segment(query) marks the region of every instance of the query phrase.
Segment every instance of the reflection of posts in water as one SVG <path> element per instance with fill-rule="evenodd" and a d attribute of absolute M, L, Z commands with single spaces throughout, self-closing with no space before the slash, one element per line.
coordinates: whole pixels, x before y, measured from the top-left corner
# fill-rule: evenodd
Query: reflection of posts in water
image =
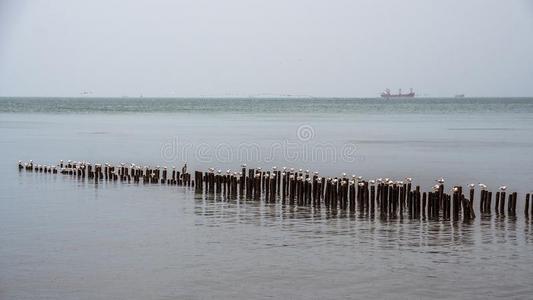
<path fill-rule="evenodd" d="M 472 183 L 468 195 L 464 195 L 462 186 L 455 186 L 450 192 L 446 192 L 443 179 L 428 192 L 423 192 L 418 184 L 412 189 L 410 178 L 407 183 L 389 179 L 363 180 L 360 176 L 349 178 L 344 174 L 338 177 L 320 177 L 317 172 L 312 172 L 285 168 L 281 171 L 274 167 L 270 170 L 248 169 L 243 164 L 241 172 L 222 171 L 211 168 L 206 171 L 194 171 L 194 177 L 184 169 L 185 173 L 159 166 L 153 167 L 147 166 L 141 167 L 134 164 L 95 164 L 69 161 L 58 165 L 38 165 L 32 162 L 26 163 L 19 162 L 18 167 L 20 171 L 67 175 L 82 180 L 89 180 L 94 182 L 105 181 L 167 185 L 175 185 L 193 188 L 197 194 L 215 194 L 217 198 L 230 200 L 239 199 L 257 201 L 274 204 L 279 203 L 293 207 L 310 207 L 318 211 L 323 208 L 337 216 L 358 214 L 362 216 L 373 216 L 378 213 L 381 218 L 387 220 L 407 218 L 411 219 L 434 220 L 470 221 L 476 217 L 474 206 L 475 191 Z M 515 217 L 518 198 L 517 192 L 506 193 L 505 186 L 495 193 L 495 210 L 498 215 L 505 216 L 505 210 L 509 217 Z M 479 197 L 479 210 L 482 216 L 490 216 L 491 212 L 492 193 L 483 184 Z M 533 205 L 530 205 L 530 194 L 525 194 L 524 215 L 533 214 Z"/>

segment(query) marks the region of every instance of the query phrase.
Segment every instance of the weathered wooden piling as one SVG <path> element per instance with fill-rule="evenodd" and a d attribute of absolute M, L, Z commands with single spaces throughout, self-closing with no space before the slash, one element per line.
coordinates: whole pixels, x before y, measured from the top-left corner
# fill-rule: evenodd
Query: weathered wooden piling
<path fill-rule="evenodd" d="M 529 214 L 529 208 L 530 194 L 528 194 L 530 193 L 526 194 L 525 203 L 524 213 L 527 217 Z"/>

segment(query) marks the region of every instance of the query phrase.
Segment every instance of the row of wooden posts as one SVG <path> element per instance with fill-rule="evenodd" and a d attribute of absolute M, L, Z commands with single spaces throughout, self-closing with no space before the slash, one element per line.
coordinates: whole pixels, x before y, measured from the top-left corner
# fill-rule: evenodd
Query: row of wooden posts
<path fill-rule="evenodd" d="M 455 186 L 446 192 L 443 178 L 439 179 L 429 192 L 422 192 L 419 185 L 414 186 L 410 177 L 403 181 L 394 181 L 388 178 L 381 178 L 374 180 L 365 180 L 359 176 L 320 177 L 318 172 L 311 172 L 307 170 L 288 168 L 278 169 L 274 167 L 270 170 L 248 169 L 244 164 L 239 172 L 210 169 L 206 171 L 195 171 L 193 180 L 185 164 L 179 172 L 176 168 L 139 166 L 132 164 L 93 164 L 85 162 L 62 161 L 57 165 L 37 165 L 31 161 L 27 163 L 18 162 L 19 169 L 35 172 L 57 173 L 92 179 L 95 183 L 102 180 L 142 183 L 176 185 L 194 187 L 197 193 L 218 194 L 230 198 L 240 197 L 251 200 L 274 203 L 279 201 L 283 204 L 357 212 L 367 215 L 378 215 L 383 218 L 407 217 L 417 219 L 470 220 L 476 218 L 475 205 L 475 185 L 469 185 L 469 191 L 466 195 L 461 186 Z M 516 215 L 518 194 L 514 192 L 507 192 L 505 186 L 495 193 L 494 205 L 492 205 L 493 193 L 480 184 L 479 199 L 479 213 L 484 214 L 491 214 L 493 209 L 498 214 Z M 533 205 L 530 205 L 530 194 L 525 195 L 524 211 L 526 215 L 533 214 Z"/>
<path fill-rule="evenodd" d="M 103 180 L 110 181 L 121 181 L 139 183 L 154 183 L 184 186 L 193 186 L 194 184 L 189 173 L 187 173 L 186 165 L 182 168 L 181 172 L 173 168 L 170 170 L 166 167 L 151 167 L 147 166 L 141 167 L 134 164 L 128 164 L 122 163 L 116 166 L 108 163 L 102 164 L 94 164 L 83 162 L 79 162 L 69 161 L 65 162 L 61 160 L 58 165 L 46 165 L 34 164 L 33 161 L 26 163 L 19 162 L 18 166 L 20 170 L 49 173 L 58 174 L 56 173 L 71 175 L 79 177 L 92 179 L 96 182 Z"/>

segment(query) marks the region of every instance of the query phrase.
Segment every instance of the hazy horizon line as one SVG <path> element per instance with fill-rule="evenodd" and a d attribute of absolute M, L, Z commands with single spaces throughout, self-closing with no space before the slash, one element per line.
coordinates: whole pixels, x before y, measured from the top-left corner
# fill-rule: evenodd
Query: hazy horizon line
<path fill-rule="evenodd" d="M 278 96 L 274 95 L 270 96 L 144 96 L 146 95 L 138 96 L 89 96 L 78 95 L 74 96 L 0 96 L 0 99 L 11 98 L 40 98 L 49 99 L 53 98 L 66 99 L 72 98 L 81 99 L 157 99 L 459 99 L 484 98 L 488 99 L 503 98 L 511 99 L 524 98 L 533 98 L 533 95 L 529 96 L 466 96 L 462 97 L 450 96 L 426 96 L 404 97 L 390 97 L 390 98 L 378 96 L 371 97 L 359 96 L 305 96 L 301 95 L 295 96 L 284 96 L 282 95 Z"/>

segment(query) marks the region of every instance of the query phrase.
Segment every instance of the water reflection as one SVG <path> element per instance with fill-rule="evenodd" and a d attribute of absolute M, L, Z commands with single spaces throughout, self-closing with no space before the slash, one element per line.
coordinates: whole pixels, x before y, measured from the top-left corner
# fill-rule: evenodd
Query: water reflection
<path fill-rule="evenodd" d="M 531 221 L 529 217 L 507 216 L 503 214 L 480 214 L 478 218 L 469 221 L 429 220 L 425 218 L 415 219 L 404 217 L 388 219 L 361 211 L 351 211 L 321 207 L 290 205 L 281 201 L 250 200 L 239 196 L 231 197 L 210 193 L 195 193 L 195 214 L 206 218 L 205 226 L 240 225 L 250 225 L 275 228 L 282 231 L 288 231 L 303 239 L 320 243 L 335 243 L 345 245 L 367 245 L 372 249 L 388 250 L 425 251 L 432 253 L 445 253 L 451 255 L 458 255 L 463 252 L 473 252 L 477 246 L 504 244 L 508 246 L 518 246 L 531 241 Z M 287 246 L 285 243 L 277 246 Z"/>

